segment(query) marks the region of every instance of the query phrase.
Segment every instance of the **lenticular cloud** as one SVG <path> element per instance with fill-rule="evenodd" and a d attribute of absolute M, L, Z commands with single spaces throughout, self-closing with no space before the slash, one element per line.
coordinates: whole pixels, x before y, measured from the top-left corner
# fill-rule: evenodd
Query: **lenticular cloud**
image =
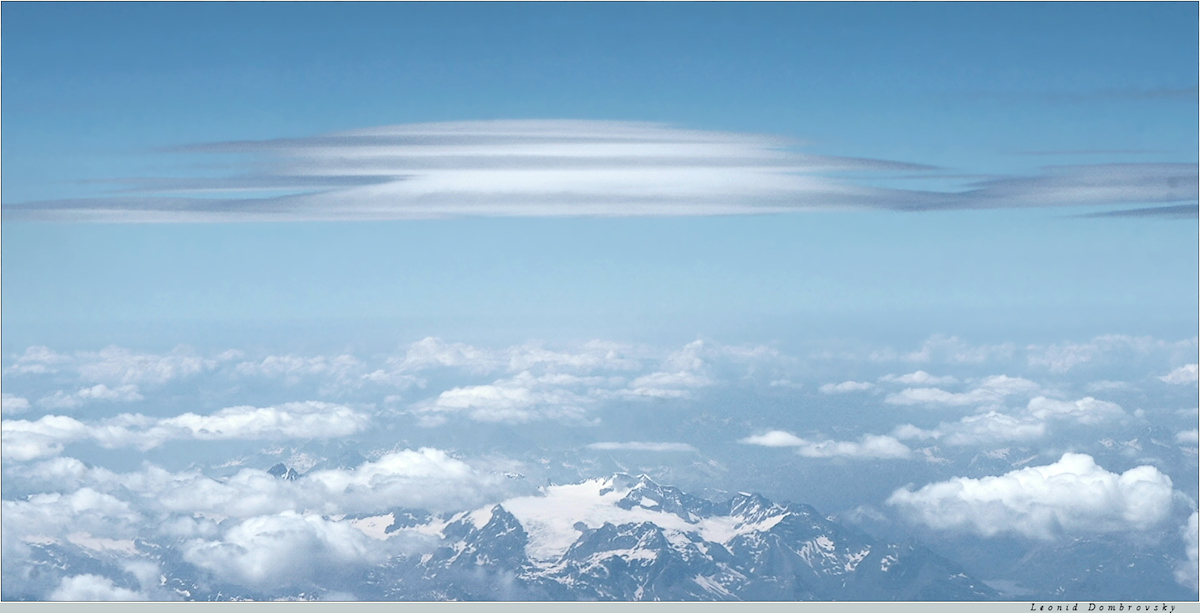
<path fill-rule="evenodd" d="M 177 153 L 254 156 L 254 173 L 221 177 L 147 177 L 112 181 L 127 187 L 109 195 L 67 200 L 4 203 L 4 220 L 140 222 L 424 219 L 465 217 L 682 216 L 771 213 L 836 209 L 933 210 L 975 208 L 1104 205 L 1195 202 L 1196 167 L 1188 164 L 1124 164 L 1051 168 L 1031 177 L 999 177 L 942 191 L 883 188 L 857 181 L 846 172 L 907 173 L 933 169 L 922 164 L 799 153 L 788 139 L 767 135 L 682 129 L 653 123 L 585 120 L 495 120 L 394 125 L 301 138 L 210 143 L 178 148 Z"/>

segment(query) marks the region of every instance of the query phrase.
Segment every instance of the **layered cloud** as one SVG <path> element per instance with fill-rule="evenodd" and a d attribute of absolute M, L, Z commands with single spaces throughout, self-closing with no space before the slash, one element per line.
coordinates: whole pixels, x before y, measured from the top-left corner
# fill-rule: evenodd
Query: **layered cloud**
<path fill-rule="evenodd" d="M 401 219 L 476 216 L 663 216 L 770 213 L 810 210 L 878 208 L 908 210 L 1049 206 L 1196 203 L 1197 167 L 1193 164 L 1126 164 L 1052 167 L 1035 176 L 997 177 L 936 192 L 874 187 L 846 178 L 847 173 L 898 173 L 918 176 L 931 168 L 918 164 L 798 153 L 793 142 L 774 136 L 683 129 L 649 123 L 571 120 L 500 120 L 386 126 L 304 138 L 202 144 L 184 148 L 189 153 L 252 155 L 263 169 L 256 174 L 210 178 L 149 178 L 125 180 L 126 188 L 117 195 L 81 199 L 4 204 L 3 217 L 9 220 L 142 221 Z"/>
<path fill-rule="evenodd" d="M 589 413 L 603 402 L 618 400 L 648 401 L 689 399 L 699 390 L 720 383 L 719 370 L 736 371 L 741 378 L 752 377 L 762 369 L 771 374 L 790 361 L 775 350 L 762 346 L 731 346 L 695 341 L 663 356 L 613 344 L 594 341 L 585 345 L 580 353 L 550 351 L 538 347 L 520 346 L 499 354 L 480 351 L 468 346 L 448 347 L 433 338 L 420 342 L 419 359 L 413 360 L 411 349 L 401 364 L 413 369 L 415 364 L 453 365 L 470 370 L 531 368 L 486 384 L 455 387 L 441 392 L 435 397 L 414 403 L 408 409 L 427 426 L 440 425 L 453 416 L 463 416 L 474 421 L 514 423 L 550 419 L 592 423 Z M 636 359 L 628 355 L 634 352 L 642 354 Z"/>
<path fill-rule="evenodd" d="M 314 401 L 290 403 L 269 407 L 240 406 L 225 408 L 208 415 L 189 413 L 167 418 L 155 418 L 137 414 L 124 414 L 108 419 L 87 423 L 67 416 L 47 415 L 35 420 L 5 420 L 2 425 L 3 458 L 20 461 L 60 454 L 66 444 L 89 439 L 106 448 L 131 447 L 147 450 L 174 439 L 211 440 L 309 438 L 326 438 L 346 436 L 363 430 L 370 422 L 369 415 L 342 405 Z"/>
<path fill-rule="evenodd" d="M 213 357 L 203 357 L 186 347 L 180 347 L 166 354 L 139 353 L 125 348 L 110 346 L 96 352 L 81 351 L 70 354 L 58 353 L 45 346 L 31 346 L 23 353 L 16 356 L 4 370 L 4 375 L 45 375 L 66 371 L 74 373 L 83 381 L 106 384 L 114 387 L 140 384 L 159 385 L 175 380 L 194 376 L 213 369 L 222 363 L 237 358 L 241 352 L 229 351 Z"/>
<path fill-rule="evenodd" d="M 914 521 L 935 529 L 972 532 L 987 536 L 1008 533 L 1039 539 L 1052 539 L 1064 535 L 1146 530 L 1161 524 L 1170 515 L 1174 492 L 1171 479 L 1153 466 L 1140 466 L 1118 474 L 1104 470 L 1090 455 L 1067 453 L 1054 464 L 1023 468 L 1003 475 L 976 479 L 961 477 L 926 485 L 916 490 L 907 487 L 895 491 L 886 502 Z"/>

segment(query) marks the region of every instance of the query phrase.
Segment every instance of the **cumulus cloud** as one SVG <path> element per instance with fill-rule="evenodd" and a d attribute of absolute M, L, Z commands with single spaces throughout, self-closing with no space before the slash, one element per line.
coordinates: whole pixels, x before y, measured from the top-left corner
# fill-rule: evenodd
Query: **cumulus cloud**
<path fill-rule="evenodd" d="M 856 442 L 827 440 L 811 441 L 784 431 L 775 430 L 759 435 L 753 435 L 739 440 L 739 443 L 771 447 L 786 447 L 795 448 L 797 454 L 807 457 L 820 458 L 838 457 L 861 458 L 899 459 L 910 457 L 912 451 L 893 436 L 865 435 Z"/>
<path fill-rule="evenodd" d="M 6 571 L 30 554 L 21 543 L 54 543 L 116 554 L 123 568 L 138 578 L 142 596 L 158 597 L 159 570 L 143 556 L 154 553 L 141 542 L 175 543 L 184 560 L 236 584 L 271 590 L 310 586 L 336 580 L 412 547 L 429 545 L 425 536 L 411 535 L 379 541 L 364 534 L 343 514 L 385 513 L 397 507 L 428 509 L 436 513 L 473 508 L 529 490 L 495 470 L 495 459 L 470 463 L 434 448 L 390 452 L 355 468 L 312 471 L 297 480 L 280 479 L 262 470 L 246 468 L 226 477 L 212 478 L 195 469 L 174 473 L 149 464 L 134 472 L 117 473 L 70 458 L 57 458 L 35 464 L 6 467 L 5 478 L 55 490 L 3 502 Z M 64 600 L 134 597 L 109 588 L 129 589 L 97 579 L 64 581 L 60 586 Z"/>
<path fill-rule="evenodd" d="M 19 420 L 4 420 L 2 426 L 3 458 L 21 461 L 60 454 L 66 444 L 89 439 L 107 448 L 132 446 L 144 450 L 156 447 L 172 439 L 215 440 L 248 439 L 319 438 L 347 436 L 363 430 L 370 422 L 370 416 L 342 405 L 312 401 L 307 401 L 262 408 L 250 406 L 229 407 L 208 415 L 189 413 L 167 418 L 154 418 L 136 414 L 124 414 L 108 419 L 87 423 L 66 416 L 48 415 L 35 421 Z"/>
<path fill-rule="evenodd" d="M 1171 479 L 1153 466 L 1139 466 L 1120 474 L 1112 473 L 1097 465 L 1092 456 L 1068 453 L 1051 465 L 1022 468 L 1002 475 L 977 479 L 961 477 L 926 485 L 916 490 L 907 487 L 896 490 L 887 501 L 911 520 L 939 530 L 971 531 L 986 536 L 1008 533 L 1048 540 L 1064 535 L 1146 530 L 1155 527 L 1169 516 L 1174 493 Z"/>
<path fill-rule="evenodd" d="M 1198 382 L 1198 364 L 1192 363 L 1176 368 L 1166 375 L 1157 378 L 1167 383 L 1179 385 Z"/>
<path fill-rule="evenodd" d="M 1194 164 L 1128 164 L 1052 167 L 1033 177 L 998 177 L 941 191 L 887 189 L 854 182 L 847 171 L 919 172 L 931 169 L 918 164 L 806 154 L 795 151 L 795 143 L 775 136 L 681 129 L 652 123 L 570 120 L 500 120 L 414 124 L 378 127 L 305 138 L 201 144 L 184 149 L 192 153 L 252 155 L 259 159 L 256 175 L 179 179 L 151 178 L 131 180 L 123 195 L 7 204 L 1 213 L 6 220 L 159 221 L 407 219 L 474 216 L 646 216 L 774 213 L 806 210 L 878 208 L 904 210 L 1196 202 L 1196 168 Z"/>
<path fill-rule="evenodd" d="M 1181 431 L 1176 434 L 1176 441 L 1181 444 L 1187 444 L 1196 445 L 1200 439 L 1200 430 L 1196 429 L 1190 429 L 1192 430 Z"/>
<path fill-rule="evenodd" d="M 589 449 L 605 451 L 637 451 L 660 452 L 697 452 L 697 449 L 691 445 L 683 443 L 657 442 L 598 442 L 587 445 Z"/>
<path fill-rule="evenodd" d="M 312 580 L 344 574 L 353 568 L 382 561 L 384 554 L 364 533 L 343 522 L 334 522 L 317 515 L 300 515 L 290 510 L 278 514 L 253 517 L 243 521 L 223 534 L 220 540 L 193 539 L 183 544 L 182 549 L 184 559 L 221 577 L 245 585 L 275 589 L 308 585 Z"/>
<path fill-rule="evenodd" d="M 82 602 L 101 601 L 141 601 L 148 600 L 147 595 L 134 590 L 118 587 L 108 578 L 90 574 L 84 574 L 63 578 L 57 588 L 47 596 L 47 600 L 54 601 Z"/>
<path fill-rule="evenodd" d="M 830 383 L 824 384 L 819 387 L 819 392 L 825 394 L 836 394 L 870 390 L 875 386 L 871 383 L 867 382 L 845 381 L 837 384 Z"/>
<path fill-rule="evenodd" d="M 4 547 L 8 549 L 11 542 L 24 540 L 35 537 L 51 541 L 67 539 L 68 535 L 83 532 L 97 537 L 113 539 L 134 539 L 146 518 L 129 501 L 121 500 L 112 494 L 101 491 L 105 487 L 97 485 L 80 487 L 69 492 L 48 492 L 31 495 L 22 500 L 3 500 Z"/>
<path fill-rule="evenodd" d="M 4 459 L 22 461 L 59 454 L 66 444 L 89 437 L 89 429 L 87 425 L 70 417 L 55 415 L 46 415 L 35 421 L 19 420 L 4 420 L 0 426 L 0 447 Z"/>

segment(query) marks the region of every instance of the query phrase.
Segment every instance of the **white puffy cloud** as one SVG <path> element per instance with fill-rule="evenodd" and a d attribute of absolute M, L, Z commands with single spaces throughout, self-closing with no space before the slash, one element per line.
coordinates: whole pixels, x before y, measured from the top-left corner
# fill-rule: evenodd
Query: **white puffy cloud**
<path fill-rule="evenodd" d="M 47 600 L 54 601 L 81 602 L 110 601 L 142 601 L 150 599 L 144 593 L 115 586 L 111 580 L 105 577 L 91 574 L 82 574 L 63 578 L 57 588 L 47 596 Z"/>
<path fill-rule="evenodd" d="M 47 415 L 35 421 L 19 420 L 4 420 L 2 424 L 3 458 L 15 460 L 27 460 L 59 454 L 65 445 L 77 441 L 90 439 L 107 448 L 131 446 L 146 450 L 173 439 L 214 440 L 247 439 L 322 438 L 346 436 L 366 429 L 371 416 L 342 405 L 312 401 L 306 401 L 261 408 L 250 406 L 229 407 L 208 415 L 189 413 L 167 418 L 154 418 L 136 414 L 124 414 L 90 423 L 59 415 Z"/>
<path fill-rule="evenodd" d="M 797 454 L 807 457 L 820 458 L 840 457 L 859 458 L 901 459 L 911 457 L 911 450 L 893 436 L 865 434 L 858 442 L 829 440 L 811 441 L 787 432 L 775 430 L 761 435 L 755 435 L 740 439 L 740 443 L 772 447 L 788 447 L 795 448 Z"/>
<path fill-rule="evenodd" d="M 918 370 L 914 372 L 902 375 L 889 374 L 880 378 L 881 382 L 897 383 L 909 385 L 915 385 L 932 386 L 953 384 L 957 383 L 957 379 L 952 376 L 934 376 L 922 370 Z"/>
<path fill-rule="evenodd" d="M 1052 539 L 1063 534 L 1081 534 L 1151 529 L 1169 516 L 1174 493 L 1171 479 L 1153 466 L 1140 466 L 1117 475 L 1097 465 L 1090 455 L 1068 453 L 1051 465 L 1022 468 L 1002 475 L 977 479 L 961 477 L 926 485 L 915 491 L 907 487 L 895 491 L 887 502 L 911 519 L 935 529 L 969 531 L 988 536 L 1004 533 L 1013 533 L 1037 539 Z"/>
<path fill-rule="evenodd" d="M 6 550 L 14 542 L 29 540 L 64 541 L 74 534 L 83 533 L 101 538 L 126 540 L 135 537 L 146 519 L 132 503 L 89 486 L 85 486 L 66 493 L 50 492 L 31 495 L 22 500 L 3 500 L 3 530 Z"/>
<path fill-rule="evenodd" d="M 1176 368 L 1166 375 L 1157 378 L 1169 384 L 1175 384 L 1179 385 L 1198 382 L 1198 364 L 1192 363 Z"/>
<path fill-rule="evenodd" d="M 933 387 L 907 388 L 899 392 L 888 395 L 885 399 L 886 403 L 898 405 L 935 405 L 958 406 L 998 405 L 1003 403 L 1006 397 L 1014 395 L 1029 394 L 1039 390 L 1040 386 L 1034 382 L 1023 378 L 1003 375 L 986 377 L 968 392 L 955 393 Z"/>
<path fill-rule="evenodd" d="M 183 557 L 186 561 L 211 571 L 221 577 L 245 585 L 275 589 L 309 584 L 312 580 L 345 573 L 349 568 L 381 562 L 385 554 L 363 533 L 347 523 L 331 521 L 317 515 L 300 515 L 290 510 L 278 514 L 258 516 L 246 519 L 224 533 L 219 540 L 193 539 L 182 544 Z"/>
<path fill-rule="evenodd" d="M 870 390 L 875 386 L 871 383 L 867 382 L 845 381 L 837 384 L 830 383 L 824 384 L 819 387 L 819 392 L 825 394 L 836 394 Z"/>
<path fill-rule="evenodd" d="M 1190 429 L 1192 430 L 1181 431 L 1176 434 L 1176 441 L 1181 444 L 1187 444 L 1196 445 L 1200 439 L 1200 430 L 1196 429 Z"/>
<path fill-rule="evenodd" d="M 587 445 L 588 449 L 607 451 L 637 451 L 660 452 L 697 452 L 697 449 L 691 445 L 684 443 L 656 442 L 598 442 Z"/>
<path fill-rule="evenodd" d="M 0 447 L 4 459 L 22 461 L 59 454 L 63 449 L 65 444 L 88 437 L 89 429 L 87 425 L 70 417 L 55 415 L 46 415 L 35 421 L 21 420 L 4 420 L 0 426 Z"/>

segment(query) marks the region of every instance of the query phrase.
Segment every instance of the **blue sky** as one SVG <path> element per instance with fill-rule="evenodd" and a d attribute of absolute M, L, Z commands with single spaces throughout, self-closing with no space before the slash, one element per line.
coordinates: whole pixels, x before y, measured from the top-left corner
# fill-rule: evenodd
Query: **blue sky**
<path fill-rule="evenodd" d="M 932 166 L 921 172 L 833 171 L 853 184 L 959 192 L 971 181 L 1042 176 L 1051 165 L 1195 164 L 1197 140 L 1191 5 L 644 5 L 317 5 L 280 9 L 264 5 L 16 5 L 6 8 L 4 204 L 110 196 L 120 180 L 231 176 L 268 162 L 257 152 L 210 153 L 178 148 L 216 142 L 293 138 L 393 124 L 500 119 L 568 119 L 658 122 L 683 129 L 743 132 L 785 138 L 791 151 Z M 1059 325 L 1075 319 L 1070 302 L 1086 303 L 1095 324 L 1142 332 L 1190 323 L 1195 304 L 1194 221 L 1068 218 L 1110 207 L 947 215 L 774 215 L 704 220 L 525 221 L 295 227 L 229 224 L 140 227 L 6 224 L 5 318 L 10 324 L 104 318 L 118 320 L 383 317 L 419 318 L 454 312 L 439 334 L 479 317 L 484 298 L 518 322 L 530 296 L 549 312 L 587 312 L 585 324 L 610 319 L 618 329 L 646 316 L 671 319 L 688 310 L 721 311 L 720 320 L 841 311 L 848 302 L 869 313 L 920 305 L 962 320 L 970 309 L 1007 302 L 1046 312 Z M 707 333 L 718 322 L 694 313 L 677 334 Z M 332 273 L 351 257 L 375 272 L 361 278 Z M 279 271 L 320 253 L 329 266 L 305 262 L 303 275 Z M 403 283 L 384 262 L 406 263 Z M 520 237 L 506 250 L 496 230 Z M 606 250 L 605 237 L 634 244 Z M 163 268 L 176 257 L 183 275 Z M 534 245 L 558 254 L 539 258 Z"/>
<path fill-rule="evenodd" d="M 460 477 L 430 485 L 401 470 L 354 500 L 330 495 L 331 517 L 411 503 L 458 511 L 536 491 L 532 484 L 640 470 L 696 491 L 752 490 L 807 503 L 890 538 L 918 537 L 945 555 L 990 550 L 997 560 L 971 570 L 1010 587 L 1024 580 L 1002 566 L 1039 547 L 1081 536 L 1112 539 L 1110 553 L 1154 542 L 1166 582 L 1194 593 L 1196 504 L 1197 182 L 1197 4 L 1182 3 L 510 4 L 317 3 L 4 3 L 2 40 L 4 454 L 5 577 L 33 558 L 9 533 L 44 544 L 84 528 L 105 539 L 168 538 L 157 527 L 214 513 L 234 520 L 203 533 L 215 542 L 325 495 L 308 483 L 252 512 L 189 502 L 168 510 L 147 503 L 168 494 L 112 483 L 148 483 L 146 470 L 231 488 L 278 461 L 313 471 L 347 448 L 361 451 L 375 471 L 396 453 L 416 454 Z M 1150 475 L 1157 502 L 1141 510 L 1072 506 L 1089 491 L 1029 489 L 1028 475 L 1045 468 L 1108 484 L 1128 470 Z M 88 515 L 47 524 L 30 495 L 82 488 L 128 501 L 141 521 Z M 937 484 L 995 477 L 1014 497 L 998 526 L 970 498 L 939 499 Z M 76 579 L 53 576 L 46 585 L 5 580 L 4 593 L 40 599 L 69 593 Z M 92 594 L 161 597 L 156 587 L 110 576 Z M 1063 525 L 1046 525 L 1017 502 L 1045 496 Z M 529 476 L 517 486 L 495 475 L 499 469 Z M 402 492 L 429 487 L 430 499 L 412 502 Z M 960 526 L 937 514 L 962 507 Z"/>

